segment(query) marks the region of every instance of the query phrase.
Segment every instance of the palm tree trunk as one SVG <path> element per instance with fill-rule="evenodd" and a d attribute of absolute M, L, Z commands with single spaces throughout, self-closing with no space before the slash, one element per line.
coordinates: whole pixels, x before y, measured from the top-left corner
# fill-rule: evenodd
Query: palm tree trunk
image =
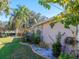
<path fill-rule="evenodd" d="M 16 28 L 16 36 L 18 36 L 18 32 L 19 32 L 18 28 Z"/>
<path fill-rule="evenodd" d="M 37 25 L 37 20 L 35 18 L 34 20 Z"/>

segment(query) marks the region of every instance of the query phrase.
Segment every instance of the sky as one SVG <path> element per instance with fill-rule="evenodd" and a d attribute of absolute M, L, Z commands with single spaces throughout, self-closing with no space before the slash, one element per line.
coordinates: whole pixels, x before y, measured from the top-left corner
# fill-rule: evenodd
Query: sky
<path fill-rule="evenodd" d="M 11 9 L 12 8 L 17 8 L 17 5 L 24 5 L 30 9 L 31 10 L 37 13 L 42 13 L 40 14 L 49 18 L 55 16 L 61 12 L 64 11 L 62 7 L 56 4 L 51 4 L 51 9 L 49 10 L 45 8 L 38 3 L 38 0 L 11 0 L 9 5 Z M 9 17 L 11 16 L 6 17 L 4 13 L 3 15 L 0 16 L 0 20 L 5 21 L 9 21 Z"/>

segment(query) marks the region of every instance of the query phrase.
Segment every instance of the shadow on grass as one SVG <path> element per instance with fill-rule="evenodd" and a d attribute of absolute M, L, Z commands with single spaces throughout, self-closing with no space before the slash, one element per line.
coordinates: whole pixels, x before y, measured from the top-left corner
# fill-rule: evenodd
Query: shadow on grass
<path fill-rule="evenodd" d="M 5 46 L 0 49 L 0 59 L 45 59 L 40 56 L 32 52 L 31 47 L 27 46 L 26 46 L 19 44 L 19 38 L 14 38 L 12 42 L 13 43 L 5 43 Z"/>

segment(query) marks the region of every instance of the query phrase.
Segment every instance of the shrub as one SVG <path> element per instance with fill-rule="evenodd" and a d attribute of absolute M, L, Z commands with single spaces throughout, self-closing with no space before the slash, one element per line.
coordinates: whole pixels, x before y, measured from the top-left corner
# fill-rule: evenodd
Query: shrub
<path fill-rule="evenodd" d="M 61 43 L 59 42 L 55 43 L 52 45 L 53 50 L 53 54 L 55 57 L 59 57 L 61 52 Z"/>
<path fill-rule="evenodd" d="M 59 32 L 56 38 L 57 38 L 57 42 L 52 45 L 53 55 L 58 58 L 60 56 L 61 52 L 61 43 L 60 42 L 61 38 L 64 34 L 65 33 L 62 34 Z"/>
<path fill-rule="evenodd" d="M 29 32 L 27 32 L 27 33 L 23 35 L 22 40 L 22 42 L 32 42 L 32 37 L 31 39 L 32 34 Z"/>
<path fill-rule="evenodd" d="M 70 55 L 66 53 L 65 54 L 61 54 L 59 58 L 60 59 L 77 59 L 75 55 L 70 54 Z"/>
<path fill-rule="evenodd" d="M 34 42 L 35 44 L 39 44 L 40 42 L 40 40 L 38 36 L 36 38 L 35 36 Z"/>
<path fill-rule="evenodd" d="M 41 40 L 40 39 L 40 35 L 37 33 L 33 33 L 32 36 L 32 42 L 36 44 L 39 44 Z"/>

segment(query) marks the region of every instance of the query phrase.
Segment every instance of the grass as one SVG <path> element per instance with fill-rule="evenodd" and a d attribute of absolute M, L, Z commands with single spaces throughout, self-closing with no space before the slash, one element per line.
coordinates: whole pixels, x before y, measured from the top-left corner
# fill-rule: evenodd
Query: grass
<path fill-rule="evenodd" d="M 0 50 L 0 59 L 8 59 L 9 56 L 10 58 L 10 56 L 13 52 L 15 50 L 19 47 L 21 46 L 17 43 L 15 44 L 10 45 L 12 44 L 6 44 L 6 46 L 5 46 L 1 49 Z"/>
<path fill-rule="evenodd" d="M 5 44 L 18 42 L 17 38 L 10 37 L 6 37 L 4 38 L 0 38 L 0 49 L 5 46 Z"/>
<path fill-rule="evenodd" d="M 0 59 L 45 59 L 40 56 L 32 52 L 31 48 L 28 46 L 24 46 L 18 43 L 18 40 L 15 40 L 18 38 L 13 39 L 12 37 L 8 37 L 4 38 L 0 38 L 0 44 L 1 42 L 0 47 Z"/>
<path fill-rule="evenodd" d="M 0 50 L 3 46 L 4 47 L 5 44 L 8 43 L 9 43 L 13 41 L 13 38 L 9 37 L 5 37 L 7 38 L 0 38 Z"/>
<path fill-rule="evenodd" d="M 20 46 L 16 39 L 14 39 L 11 37 L 6 37 L 4 38 L 0 38 L 0 59 L 9 59 L 6 57 L 10 56 L 10 55 L 16 48 L 20 47 Z M 16 44 L 16 42 L 17 42 L 17 43 Z"/>
<path fill-rule="evenodd" d="M 18 49 L 12 53 L 10 59 L 46 59 L 34 53 L 29 46 L 25 46 L 21 45 L 19 49 Z"/>
<path fill-rule="evenodd" d="M 4 38 L 0 38 L 0 43 L 8 43 L 13 41 L 13 38 L 11 37 L 6 37 Z"/>

